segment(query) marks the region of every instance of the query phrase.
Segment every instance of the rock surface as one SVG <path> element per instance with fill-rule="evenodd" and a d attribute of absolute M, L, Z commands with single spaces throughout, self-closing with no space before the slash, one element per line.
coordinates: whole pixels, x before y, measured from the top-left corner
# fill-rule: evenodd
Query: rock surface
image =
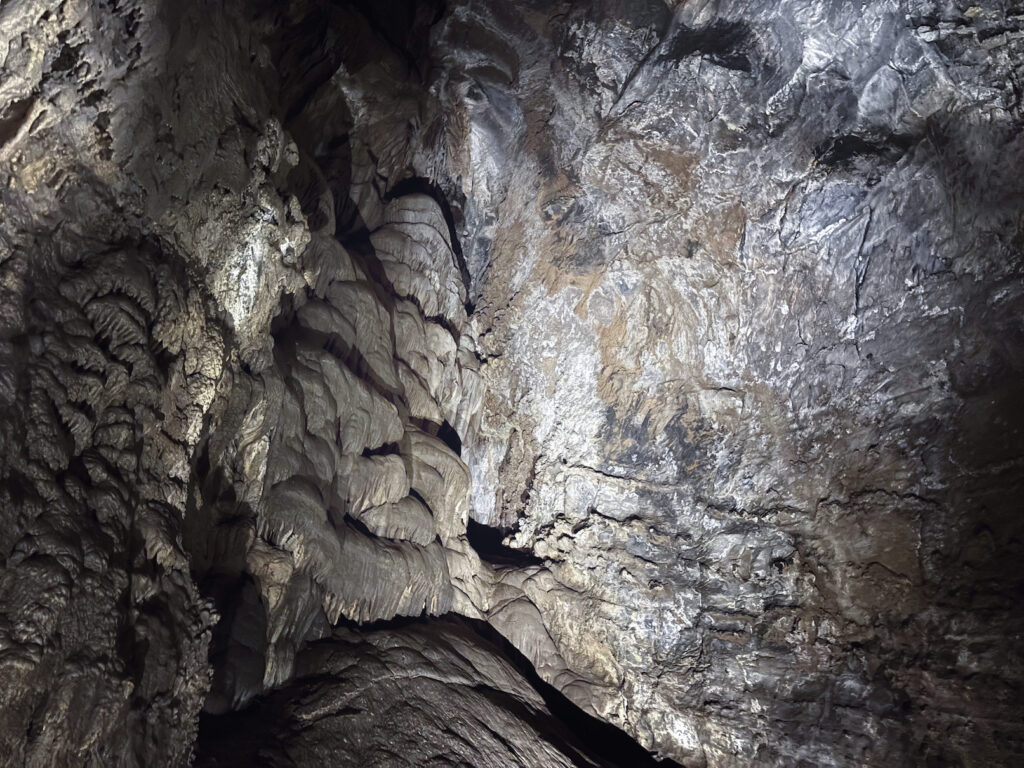
<path fill-rule="evenodd" d="M 634 765 L 585 743 L 586 713 L 615 726 L 652 754 L 689 766 L 1013 765 L 1024 761 L 1024 611 L 1024 180 L 1024 5 L 876 0 L 858 6 L 800 1 L 355 2 L 17 0 L 0 6 L 0 653 L 0 751 L 12 765 L 322 765 Z M 482 638 L 473 626 L 498 632 L 516 651 Z M 266 734 L 241 748 L 235 733 Z"/>
<path fill-rule="evenodd" d="M 586 740 L 581 740 L 554 718 L 540 692 L 522 675 L 504 649 L 458 621 L 444 620 L 355 631 L 345 626 L 305 650 L 298 660 L 295 679 L 247 710 L 204 722 L 197 766 L 292 766 L 296 755 L 306 764 L 370 766 L 486 765 L 503 768 L 542 766 L 591 767 L 644 763 L 644 751 L 623 734 L 610 738 L 597 721 L 586 723 Z M 615 762 L 617 755 L 629 763 Z"/>

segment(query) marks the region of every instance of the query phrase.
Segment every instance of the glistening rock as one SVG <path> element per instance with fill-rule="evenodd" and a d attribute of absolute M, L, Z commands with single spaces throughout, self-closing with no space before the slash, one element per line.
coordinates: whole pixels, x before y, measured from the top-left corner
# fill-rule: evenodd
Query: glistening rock
<path fill-rule="evenodd" d="M 790 0 L 722 2 L 226 2 L 218 4 L 22 0 L 0 7 L 0 206 L 0 558 L 0 751 L 15 765 L 174 765 L 231 760 L 230 726 L 267 732 L 259 760 L 537 765 L 626 761 L 565 732 L 577 705 L 658 755 L 686 765 L 1012 765 L 1024 758 L 1021 703 L 1024 300 L 1021 83 L 1024 7 L 886 0 L 853 6 Z M 403 747 L 385 721 L 389 701 L 403 707 Z"/>

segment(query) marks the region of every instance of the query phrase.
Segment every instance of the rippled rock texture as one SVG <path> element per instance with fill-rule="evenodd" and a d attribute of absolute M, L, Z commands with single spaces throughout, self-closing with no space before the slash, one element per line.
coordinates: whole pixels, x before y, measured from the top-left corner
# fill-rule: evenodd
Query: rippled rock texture
<path fill-rule="evenodd" d="M 0 752 L 11 765 L 635 765 L 643 757 L 585 718 L 597 717 L 656 756 L 688 766 L 1014 765 L 1024 761 L 1024 521 L 1024 7 L 1021 3 L 595 0 L 591 2 L 353 2 L 12 0 L 0 5 Z"/>

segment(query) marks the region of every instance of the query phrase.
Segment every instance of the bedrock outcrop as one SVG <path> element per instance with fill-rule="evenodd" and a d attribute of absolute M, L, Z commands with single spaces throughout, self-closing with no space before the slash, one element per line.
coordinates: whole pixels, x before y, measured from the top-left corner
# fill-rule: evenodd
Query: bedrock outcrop
<path fill-rule="evenodd" d="M 1015 765 L 1024 759 L 1024 611 L 1024 180 L 1024 6 L 900 0 L 831 5 L 799 0 L 516 2 L 17 0 L 0 5 L 0 749 L 10 765 L 632 765 L 655 756 L 687 766 Z"/>

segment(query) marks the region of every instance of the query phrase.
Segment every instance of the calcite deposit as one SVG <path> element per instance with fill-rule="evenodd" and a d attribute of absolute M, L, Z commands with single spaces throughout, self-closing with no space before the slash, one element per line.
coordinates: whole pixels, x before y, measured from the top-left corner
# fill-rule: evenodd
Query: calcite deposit
<path fill-rule="evenodd" d="M 0 764 L 15 766 L 636 766 L 1014 766 L 1024 763 L 1024 8 L 1018 1 L 870 0 L 860 4 L 783 0 L 296 0 L 5 0 L 0 18 Z"/>

